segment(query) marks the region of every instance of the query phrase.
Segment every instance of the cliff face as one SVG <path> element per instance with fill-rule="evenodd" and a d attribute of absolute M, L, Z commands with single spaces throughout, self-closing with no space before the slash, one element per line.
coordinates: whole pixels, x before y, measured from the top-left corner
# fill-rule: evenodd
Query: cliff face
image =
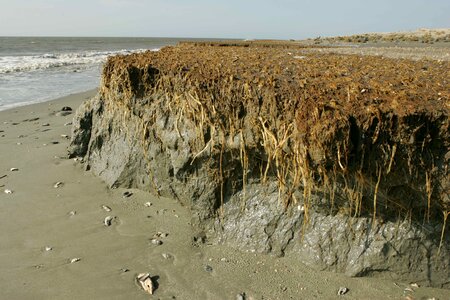
<path fill-rule="evenodd" d="M 85 156 L 86 167 L 103 178 L 111 186 L 135 187 L 178 199 L 191 209 L 194 225 L 203 229 L 211 241 L 230 244 L 241 249 L 267 253 L 296 255 L 305 263 L 317 268 L 344 272 L 352 276 L 377 275 L 449 287 L 449 239 L 444 221 L 450 210 L 449 188 L 449 77 L 450 64 L 446 62 L 394 60 L 377 57 L 366 57 L 313 53 L 303 54 L 301 50 L 278 47 L 227 47 L 188 44 L 153 52 L 110 58 L 104 69 L 99 95 L 78 108 L 74 124 L 70 156 Z"/>

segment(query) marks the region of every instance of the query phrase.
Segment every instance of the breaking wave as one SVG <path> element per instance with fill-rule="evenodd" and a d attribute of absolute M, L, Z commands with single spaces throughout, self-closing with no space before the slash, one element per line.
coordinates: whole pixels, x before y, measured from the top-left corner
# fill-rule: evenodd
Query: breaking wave
<path fill-rule="evenodd" d="M 128 54 L 147 51 L 147 49 L 140 49 L 136 50 L 103 51 L 100 52 L 96 51 L 87 51 L 76 53 L 47 53 L 42 55 L 24 56 L 0 56 L 0 74 L 27 72 L 75 66 L 73 67 L 87 67 L 100 64 L 106 61 L 107 57 L 113 55 Z M 151 51 L 156 51 L 159 49 L 154 49 Z"/>

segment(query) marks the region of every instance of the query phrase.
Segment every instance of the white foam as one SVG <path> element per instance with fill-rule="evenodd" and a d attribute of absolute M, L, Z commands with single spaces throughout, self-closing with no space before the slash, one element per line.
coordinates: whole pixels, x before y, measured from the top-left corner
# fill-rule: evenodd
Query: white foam
<path fill-rule="evenodd" d="M 0 74 L 27 72 L 72 66 L 81 66 L 101 64 L 101 63 L 105 62 L 108 56 L 124 54 L 137 53 L 147 51 L 147 49 L 139 49 L 137 50 L 104 51 L 103 52 L 91 51 L 87 51 L 76 53 L 49 53 L 41 55 L 27 56 L 4 56 L 0 57 Z M 159 49 L 153 49 L 153 51 L 157 51 Z"/>

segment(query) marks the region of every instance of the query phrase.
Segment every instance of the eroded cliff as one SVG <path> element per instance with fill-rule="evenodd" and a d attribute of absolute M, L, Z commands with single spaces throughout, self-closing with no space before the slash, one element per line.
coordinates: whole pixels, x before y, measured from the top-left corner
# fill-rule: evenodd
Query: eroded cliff
<path fill-rule="evenodd" d="M 191 209 L 194 225 L 204 230 L 210 241 L 229 244 L 241 249 L 267 253 L 295 255 L 305 263 L 317 268 L 345 272 L 351 276 L 378 275 L 448 287 L 450 283 L 448 224 L 444 222 L 450 211 L 449 138 L 450 62 L 397 60 L 368 56 L 325 54 L 286 47 L 249 47 L 191 44 L 183 44 L 158 51 L 110 58 L 104 68 L 99 94 L 78 109 L 74 123 L 72 141 L 69 151 L 71 156 L 84 156 L 86 167 L 103 178 L 111 186 L 135 187 L 176 198 Z"/>

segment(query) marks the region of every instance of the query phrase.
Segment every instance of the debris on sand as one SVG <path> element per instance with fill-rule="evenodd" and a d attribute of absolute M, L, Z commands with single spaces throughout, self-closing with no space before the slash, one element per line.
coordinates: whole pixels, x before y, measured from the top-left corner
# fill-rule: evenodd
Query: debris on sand
<path fill-rule="evenodd" d="M 236 300 L 245 300 L 246 298 L 246 294 L 244 293 L 240 293 L 236 295 Z"/>
<path fill-rule="evenodd" d="M 65 184 L 62 182 L 56 182 L 53 186 L 54 188 L 58 188 L 63 186 Z"/>
<path fill-rule="evenodd" d="M 153 295 L 155 288 L 154 284 L 149 273 L 140 273 L 137 277 L 136 279 L 137 281 L 144 290 L 145 291 L 150 294 Z"/>
<path fill-rule="evenodd" d="M 168 233 L 158 232 L 152 237 L 157 238 L 163 238 L 168 236 L 169 235 Z"/>
<path fill-rule="evenodd" d="M 122 194 L 123 198 L 127 198 L 132 196 L 134 194 L 132 193 L 133 192 L 127 191 Z"/>
<path fill-rule="evenodd" d="M 210 273 L 214 270 L 213 269 L 210 265 L 206 265 L 204 269 L 205 269 L 205 271 Z"/>
<path fill-rule="evenodd" d="M 101 207 L 104 211 L 109 212 L 113 210 L 108 206 L 104 205 L 103 205 Z"/>
<path fill-rule="evenodd" d="M 170 259 L 174 258 L 172 257 L 174 256 L 168 253 L 162 253 L 162 257 L 167 260 Z"/>
<path fill-rule="evenodd" d="M 337 295 L 344 295 L 350 290 L 346 287 L 340 287 L 337 293 Z"/>
<path fill-rule="evenodd" d="M 163 244 L 163 242 L 161 240 L 154 238 L 149 241 L 154 245 L 158 246 Z"/>
<path fill-rule="evenodd" d="M 107 227 L 112 225 L 112 221 L 116 218 L 112 216 L 107 216 L 104 220 L 104 222 L 103 222 L 106 227 L 107 225 Z"/>

